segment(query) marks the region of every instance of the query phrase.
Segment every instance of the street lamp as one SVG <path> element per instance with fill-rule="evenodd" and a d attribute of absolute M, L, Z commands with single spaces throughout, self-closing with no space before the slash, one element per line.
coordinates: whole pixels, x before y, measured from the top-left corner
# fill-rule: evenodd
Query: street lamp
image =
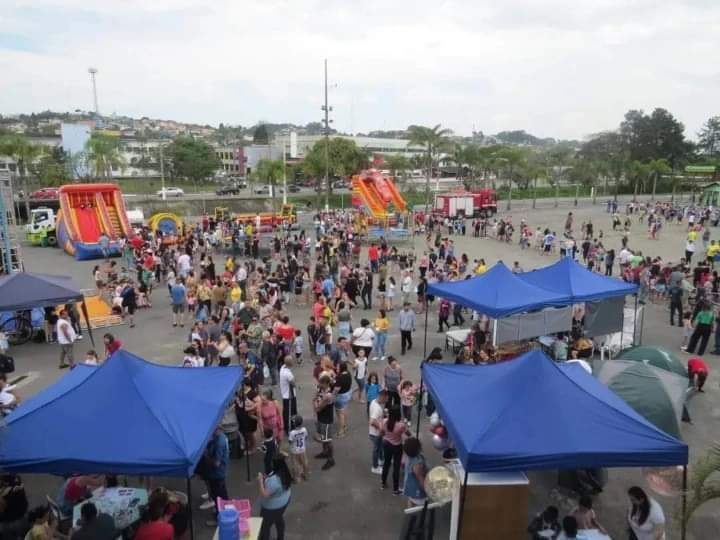
<path fill-rule="evenodd" d="M 91 76 L 92 85 L 93 91 L 94 106 L 94 110 L 96 118 L 99 117 L 99 112 L 97 92 L 96 83 L 96 74 L 98 73 L 98 69 L 93 67 L 88 68 L 88 72 Z"/>

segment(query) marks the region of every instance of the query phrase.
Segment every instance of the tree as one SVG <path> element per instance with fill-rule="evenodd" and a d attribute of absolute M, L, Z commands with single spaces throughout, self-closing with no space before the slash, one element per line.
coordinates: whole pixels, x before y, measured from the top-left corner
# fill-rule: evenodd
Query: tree
<path fill-rule="evenodd" d="M 423 126 L 412 125 L 408 128 L 409 136 L 409 146 L 415 145 L 424 147 L 425 151 L 426 176 L 425 197 L 425 214 L 427 215 L 429 211 L 430 201 L 430 183 L 434 160 L 441 151 L 447 148 L 449 141 L 448 137 L 453 131 L 443 128 L 438 124 L 431 128 Z"/>
<path fill-rule="evenodd" d="M 259 124 L 255 129 L 253 135 L 253 144 L 262 145 L 269 145 L 270 135 L 267 126 L 264 124 Z"/>
<path fill-rule="evenodd" d="M 684 138 L 684 125 L 675 119 L 673 115 L 663 108 L 656 108 L 650 115 L 646 115 L 642 110 L 632 110 L 627 112 L 620 126 L 620 134 L 625 148 L 631 160 L 646 162 L 656 159 L 665 159 L 673 169 L 677 167 L 691 155 L 694 146 Z"/>
<path fill-rule="evenodd" d="M 111 178 L 113 169 L 124 169 L 126 164 L 120 152 L 120 142 L 119 137 L 109 135 L 95 131 L 91 135 L 85 145 L 85 149 L 86 159 L 93 170 L 95 178 Z"/>
<path fill-rule="evenodd" d="M 276 201 L 277 182 L 283 178 L 284 170 L 285 165 L 282 160 L 271 160 L 262 159 L 258 163 L 255 173 L 258 179 L 267 183 L 270 187 L 273 213 L 277 212 Z"/>
<path fill-rule="evenodd" d="M 671 173 L 672 171 L 667 160 L 663 159 L 657 159 L 650 161 L 647 165 L 649 174 L 653 181 L 652 188 L 652 200 L 655 200 L 657 181 L 661 176 Z"/>
<path fill-rule="evenodd" d="M 506 171 L 507 179 L 506 183 L 508 187 L 508 198 L 506 206 L 506 210 L 511 210 L 512 190 L 512 185 L 514 174 L 524 161 L 525 159 L 525 153 L 522 149 L 514 147 L 501 147 L 495 154 L 498 163 L 502 165 L 504 170 Z"/>
<path fill-rule="evenodd" d="M 696 510 L 701 506 L 710 501 L 720 498 L 720 482 L 715 475 L 720 471 L 720 443 L 714 443 L 704 456 L 691 467 L 692 472 L 688 492 L 689 495 L 685 515 L 685 524 L 686 526 Z"/>
<path fill-rule="evenodd" d="M 579 153 L 582 158 L 588 159 L 602 163 L 602 168 L 606 173 L 606 193 L 608 190 L 608 180 L 611 176 L 614 181 L 614 198 L 617 200 L 619 185 L 624 174 L 629 157 L 629 151 L 624 143 L 623 136 L 618 132 L 609 131 L 597 134 L 589 139 L 581 148 Z"/>
<path fill-rule="evenodd" d="M 715 116 L 710 118 L 706 121 L 698 134 L 698 148 L 705 154 L 711 157 L 720 155 L 720 116 Z"/>
<path fill-rule="evenodd" d="M 410 160 L 405 156 L 401 154 L 396 155 L 390 155 L 385 158 L 385 163 L 391 174 L 396 181 L 396 183 L 400 177 L 404 180 L 404 173 L 411 168 Z"/>
<path fill-rule="evenodd" d="M 59 186 L 71 181 L 66 162 L 66 156 L 61 148 L 55 146 L 50 152 L 44 153 L 32 168 L 34 174 L 43 186 Z"/>
<path fill-rule="evenodd" d="M 10 135 L 0 138 L 0 155 L 4 155 L 13 158 L 17 166 L 17 171 L 20 176 L 21 184 L 24 196 L 26 215 L 29 219 L 30 214 L 29 199 L 29 195 L 27 183 L 27 173 L 31 165 L 43 152 L 43 147 L 32 143 L 27 137 L 20 135 Z"/>
<path fill-rule="evenodd" d="M 359 148 L 353 140 L 337 137 L 329 139 L 327 143 L 324 138 L 316 142 L 306 155 L 303 164 L 304 171 L 310 175 L 316 177 L 318 189 L 327 170 L 329 180 L 325 190 L 328 197 L 332 194 L 332 178 L 351 175 L 361 169 L 367 161 L 366 152 Z"/>
<path fill-rule="evenodd" d="M 192 180 L 197 185 L 201 181 L 213 175 L 220 166 L 221 162 L 217 157 L 214 150 L 210 145 L 203 141 L 194 139 L 187 136 L 179 136 L 167 147 L 166 155 L 169 160 L 172 174 L 175 176 Z"/>
<path fill-rule="evenodd" d="M 633 184 L 633 202 L 636 202 L 640 183 L 644 181 L 649 175 L 649 168 L 647 164 L 634 160 L 627 165 L 626 176 Z"/>

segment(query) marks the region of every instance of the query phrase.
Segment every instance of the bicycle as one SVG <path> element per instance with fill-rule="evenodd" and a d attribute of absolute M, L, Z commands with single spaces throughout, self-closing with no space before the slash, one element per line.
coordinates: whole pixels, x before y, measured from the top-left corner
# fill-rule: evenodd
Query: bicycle
<path fill-rule="evenodd" d="M 34 331 L 32 325 L 31 317 L 29 311 L 17 311 L 14 316 L 4 321 L 0 326 L 0 332 L 3 332 L 6 336 L 9 344 L 13 346 L 24 344 L 32 338 Z"/>

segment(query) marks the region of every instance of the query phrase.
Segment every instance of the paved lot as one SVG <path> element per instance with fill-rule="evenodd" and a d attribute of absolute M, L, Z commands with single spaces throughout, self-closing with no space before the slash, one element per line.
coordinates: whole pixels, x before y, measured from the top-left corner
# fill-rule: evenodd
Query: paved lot
<path fill-rule="evenodd" d="M 379 489 L 379 478 L 369 473 L 369 453 L 364 406 L 353 402 L 349 414 L 350 433 L 336 443 L 337 467 L 327 472 L 320 471 L 318 463 L 311 463 L 312 476 L 309 482 L 293 487 L 293 498 L 287 513 L 287 538 L 357 538 L 390 539 L 398 537 L 404 500 Z M 179 365 L 186 332 L 171 327 L 169 303 L 164 290 L 160 288 L 154 295 L 152 309 L 138 312 L 136 329 L 121 325 L 110 330 L 123 341 L 128 350 L 155 362 Z M 611 233 L 610 220 L 603 203 L 595 206 L 583 200 L 578 208 L 569 207 L 567 200 L 554 209 L 551 201 L 542 201 L 537 210 L 530 210 L 528 202 L 513 203 L 512 215 L 515 223 L 524 217 L 531 226 L 548 226 L 560 232 L 568 211 L 576 213 L 576 231 L 583 219 L 592 219 L 596 230 L 605 230 L 605 246 L 619 248 L 619 236 Z M 682 425 L 684 439 L 690 445 L 691 461 L 696 459 L 718 436 L 720 387 L 714 374 L 710 378 L 706 393 L 697 397 L 689 406 L 695 423 Z M 57 345 L 29 344 L 13 350 L 19 374 L 31 374 L 22 384 L 21 393 L 30 395 L 49 385 L 63 374 L 57 368 Z M 626 506 L 625 490 L 632 484 L 643 485 L 641 470 L 611 470 L 608 487 L 595 503 L 599 518 L 611 531 L 613 538 L 625 538 L 624 513 Z M 528 270 L 552 262 L 555 258 L 543 257 L 535 250 L 520 250 L 516 244 L 503 244 L 491 239 L 478 239 L 455 236 L 456 254 L 467 252 L 470 259 L 483 257 L 490 265 L 500 259 L 509 265 L 517 259 Z M 26 270 L 72 274 L 84 287 L 93 287 L 91 271 L 94 262 L 77 262 L 59 250 L 25 247 Z M 684 248 L 684 227 L 667 225 L 659 242 L 650 240 L 644 227 L 634 225 L 630 245 L 649 255 L 660 255 L 667 260 L 679 260 Z M 669 327 L 664 306 L 650 305 L 647 310 L 643 343 L 664 346 L 679 352 L 681 329 Z M 260 457 L 252 456 L 250 466 L 252 484 L 246 483 L 246 463 L 241 460 L 232 463 L 228 488 L 233 496 L 257 498 L 255 478 L 260 467 Z M 720 521 L 717 504 L 707 504 L 694 518 L 688 538 L 703 539 L 720 537 Z M 554 486 L 554 473 L 529 473 L 532 484 L 531 512 L 535 512 L 550 503 L 549 492 Z M 305 418 L 311 418 L 311 361 L 296 369 L 299 385 L 299 408 Z M 34 499 L 40 501 L 46 493 L 54 494 L 60 479 L 44 476 L 27 476 L 25 480 Z M 422 352 L 422 328 L 418 328 L 416 348 L 401 360 L 402 368 L 416 380 Z M 443 345 L 443 336 L 436 333 L 435 317 L 432 313 L 428 331 L 428 349 Z M 421 428 L 426 454 L 431 464 L 439 462 L 439 457 L 431 446 L 426 425 Z M 292 306 L 289 310 L 293 322 L 304 328 L 309 310 Z M 202 524 L 208 516 L 196 511 L 197 538 L 211 538 L 210 529 Z M 397 324 L 393 318 L 394 331 L 388 341 L 389 353 L 399 355 Z M 660 498 L 670 521 L 679 501 Z M 447 537 L 447 511 L 440 518 L 438 538 Z M 711 367 L 720 371 L 718 357 L 708 356 Z M 85 340 L 76 347 L 78 357 L 90 344 Z M 183 489 L 183 480 L 169 480 L 166 484 Z M 424 239 L 415 239 L 418 253 L 424 248 Z M 309 455 L 319 450 L 311 442 Z M 194 488 L 196 495 L 202 486 L 197 481 Z M 720 231 L 713 230 L 713 238 L 720 238 Z M 362 312 L 353 318 L 376 314 Z M 482 403 L 469 405 L 482 410 Z M 674 531 L 668 538 L 680 538 Z M 128 441 L 130 445 L 143 441 Z"/>

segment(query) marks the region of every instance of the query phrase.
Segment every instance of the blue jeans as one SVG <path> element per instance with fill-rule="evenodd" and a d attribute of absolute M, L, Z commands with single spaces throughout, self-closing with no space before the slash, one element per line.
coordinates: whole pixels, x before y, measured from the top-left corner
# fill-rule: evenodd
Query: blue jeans
<path fill-rule="evenodd" d="M 375 468 L 379 467 L 383 460 L 383 449 L 382 438 L 381 436 L 369 435 L 370 440 L 372 445 L 372 467 Z"/>
<path fill-rule="evenodd" d="M 385 345 L 387 338 L 387 332 L 377 332 L 375 338 L 375 355 L 380 357 L 385 356 Z"/>

